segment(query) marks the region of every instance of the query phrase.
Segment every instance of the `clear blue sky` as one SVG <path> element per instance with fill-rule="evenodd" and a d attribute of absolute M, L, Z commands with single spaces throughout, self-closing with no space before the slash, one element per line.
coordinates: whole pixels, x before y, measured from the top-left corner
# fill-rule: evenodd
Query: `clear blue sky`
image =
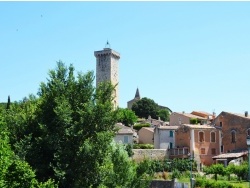
<path fill-rule="evenodd" d="M 94 51 L 103 49 L 108 38 L 112 48 L 122 55 L 119 63 L 120 83 L 120 107 L 126 107 L 127 101 L 133 99 L 138 86 L 141 96 L 150 98 L 161 105 L 167 106 L 174 111 L 182 111 L 189 112 L 196 110 L 219 113 L 223 111 L 242 113 L 250 109 L 250 2 L 0 2 L 0 64 L 1 68 L 0 81 L 0 102 L 6 102 L 9 94 L 12 101 L 18 101 L 31 94 L 36 94 L 41 81 L 46 81 L 48 70 L 56 68 L 56 61 L 61 60 L 68 65 L 72 63 L 78 71 L 85 72 L 91 70 L 95 71 L 95 62 Z"/>

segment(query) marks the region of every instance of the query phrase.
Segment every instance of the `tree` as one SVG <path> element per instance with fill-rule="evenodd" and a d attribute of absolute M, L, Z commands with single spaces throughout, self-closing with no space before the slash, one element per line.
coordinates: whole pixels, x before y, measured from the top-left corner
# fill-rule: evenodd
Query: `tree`
<path fill-rule="evenodd" d="M 10 96 L 8 96 L 8 100 L 7 104 L 6 109 L 10 109 L 10 104 L 11 104 L 10 100 Z"/>
<path fill-rule="evenodd" d="M 207 174 L 213 174 L 215 175 L 215 179 L 217 182 L 217 179 L 218 175 L 222 175 L 222 176 L 226 175 L 226 171 L 223 165 L 224 164 L 214 164 L 212 165 L 204 168 L 204 172 Z"/>
<path fill-rule="evenodd" d="M 158 111 L 158 117 L 160 117 L 162 121 L 169 121 L 170 115 L 169 111 L 165 109 L 161 109 L 159 110 Z"/>
<path fill-rule="evenodd" d="M 136 102 L 132 105 L 132 109 L 138 117 L 143 118 L 148 118 L 149 114 L 152 118 L 157 119 L 157 117 L 159 109 L 158 105 L 154 102 L 154 100 L 144 97 Z"/>
<path fill-rule="evenodd" d="M 122 187 L 125 181 L 125 187 L 132 187 L 138 183 L 142 177 L 136 174 L 137 168 L 124 152 L 124 148 L 118 148 L 112 144 L 115 133 L 115 124 L 117 121 L 118 111 L 114 110 L 112 102 L 113 100 L 114 86 L 109 82 L 99 84 L 97 89 L 93 87 L 94 76 L 93 72 L 79 73 L 75 77 L 74 68 L 71 64 L 68 68 L 60 60 L 55 70 L 49 71 L 49 77 L 46 82 L 41 83 L 39 90 L 37 99 L 29 98 L 15 105 L 11 111 L 7 113 L 6 118 L 8 126 L 11 130 L 11 145 L 16 151 L 20 150 L 19 155 L 28 162 L 35 171 L 38 179 L 43 182 L 52 179 L 59 183 L 59 187 Z M 122 176 L 121 172 L 126 172 L 123 178 L 119 178 L 114 181 L 114 177 Z M 111 184 L 112 181 L 116 183 Z"/>
<path fill-rule="evenodd" d="M 118 111 L 117 115 L 118 115 L 117 119 L 118 117 L 117 121 L 122 123 L 126 126 L 130 126 L 134 124 L 137 120 L 138 119 L 134 112 L 135 111 L 133 111 L 129 109 L 118 108 L 117 111 Z"/>
<path fill-rule="evenodd" d="M 20 188 L 18 187 L 29 188 L 33 187 L 40 188 L 52 188 L 57 187 L 52 180 L 43 183 L 43 182 L 39 183 L 36 178 L 35 172 L 33 170 L 27 162 L 22 160 L 17 156 L 14 153 L 11 149 L 10 145 L 9 144 L 9 132 L 6 125 L 5 119 L 4 117 L 0 115 L 0 169 L 0 187 L 5 187 Z"/>

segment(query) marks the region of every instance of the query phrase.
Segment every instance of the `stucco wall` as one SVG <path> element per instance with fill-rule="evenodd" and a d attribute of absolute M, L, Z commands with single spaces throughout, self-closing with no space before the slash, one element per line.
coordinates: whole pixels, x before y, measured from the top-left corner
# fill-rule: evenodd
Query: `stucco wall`
<path fill-rule="evenodd" d="M 154 134 L 154 132 L 150 130 L 147 130 L 149 129 L 144 127 L 142 128 L 138 131 L 139 141 L 140 144 L 154 144 L 153 138 Z M 151 127 L 150 129 L 152 129 Z"/>
<path fill-rule="evenodd" d="M 145 159 L 162 160 L 166 159 L 167 157 L 168 159 L 168 153 L 166 149 L 133 149 L 133 152 L 134 154 L 132 158 L 133 158 L 133 160 L 137 161 L 141 161 Z"/>
<path fill-rule="evenodd" d="M 124 143 L 124 136 L 128 136 L 128 143 L 131 144 L 133 143 L 133 135 L 116 135 L 114 139 L 115 142 L 120 143 Z"/>
<path fill-rule="evenodd" d="M 181 124 L 179 123 L 184 124 L 189 124 L 190 122 L 190 118 L 185 116 L 185 115 L 179 113 L 173 112 L 170 116 L 170 120 L 169 125 L 172 126 L 177 126 Z"/>
<path fill-rule="evenodd" d="M 154 140 L 157 140 L 157 147 L 156 145 L 155 149 L 168 149 L 168 143 L 170 148 L 170 143 L 172 143 L 172 148 L 176 147 L 175 146 L 175 131 L 173 130 L 159 129 L 159 130 L 158 134 L 155 134 Z M 170 137 L 170 131 L 174 132 L 173 133 L 173 135 L 174 136 Z"/>

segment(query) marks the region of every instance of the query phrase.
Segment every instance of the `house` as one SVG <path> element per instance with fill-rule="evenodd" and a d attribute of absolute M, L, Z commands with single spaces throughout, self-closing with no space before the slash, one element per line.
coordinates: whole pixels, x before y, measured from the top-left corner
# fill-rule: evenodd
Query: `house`
<path fill-rule="evenodd" d="M 215 118 L 215 113 L 212 114 L 207 112 L 201 111 L 192 111 L 191 114 L 201 117 L 205 118 L 210 121 L 213 121 Z"/>
<path fill-rule="evenodd" d="M 198 167 L 198 169 L 202 169 L 202 166 L 205 165 L 205 166 L 213 164 L 214 162 L 212 158 L 213 157 L 219 154 L 220 154 L 220 131 L 213 126 L 205 124 L 203 125 L 184 124 L 180 125 L 176 131 L 175 136 L 175 148 L 171 149 L 170 150 L 170 158 L 189 158 L 191 154 L 194 159 L 197 163 Z"/>
<path fill-rule="evenodd" d="M 247 146 L 246 141 L 248 135 L 250 135 L 250 117 L 246 111 L 245 114 L 232 113 L 223 111 L 215 118 L 214 123 L 217 128 L 221 130 L 221 134 L 222 140 L 220 147 L 221 147 L 221 153 L 229 153 L 243 151 L 247 150 Z"/>
<path fill-rule="evenodd" d="M 154 136 L 154 128 L 150 127 L 143 127 L 138 131 L 139 143 L 140 144 L 154 144 L 154 140 L 153 142 Z"/>
<path fill-rule="evenodd" d="M 178 126 L 165 126 L 157 125 L 156 127 L 155 125 L 154 136 L 154 148 L 157 149 L 171 149 L 175 147 L 175 130 L 179 129 L 178 128 Z"/>
<path fill-rule="evenodd" d="M 247 157 L 248 151 L 243 151 L 239 152 L 227 153 L 222 154 L 212 157 L 216 162 L 217 163 L 221 163 L 225 165 L 223 166 L 227 166 L 229 164 L 240 165 L 243 161 L 247 159 Z"/>
<path fill-rule="evenodd" d="M 118 123 L 114 126 L 119 130 L 117 130 L 115 138 L 114 137 L 115 142 L 119 143 L 128 144 L 133 144 L 133 137 L 134 133 L 133 129 L 132 129 L 129 127 L 122 125 L 124 124 Z"/>
<path fill-rule="evenodd" d="M 170 116 L 170 120 L 169 125 L 172 126 L 177 126 L 183 124 L 191 124 L 191 120 L 193 119 L 197 120 L 198 123 L 203 124 L 207 124 L 207 118 L 206 118 L 199 116 L 189 113 L 181 112 L 183 113 L 177 112 L 173 112 Z"/>

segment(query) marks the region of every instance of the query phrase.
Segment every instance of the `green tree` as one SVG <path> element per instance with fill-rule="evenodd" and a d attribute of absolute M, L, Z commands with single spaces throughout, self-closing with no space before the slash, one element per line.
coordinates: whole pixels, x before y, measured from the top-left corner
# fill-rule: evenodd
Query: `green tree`
<path fill-rule="evenodd" d="M 134 125 L 133 124 L 138 121 L 136 120 L 138 119 L 134 112 L 135 111 L 129 110 L 131 109 L 118 108 L 117 111 L 118 111 L 117 116 L 118 116 L 117 119 L 118 117 L 117 121 L 122 123 L 126 126 Z"/>
<path fill-rule="evenodd" d="M 8 99 L 6 109 L 10 109 L 10 104 L 11 104 L 10 100 L 10 96 L 8 96 Z"/>
<path fill-rule="evenodd" d="M 132 105 L 132 109 L 138 117 L 143 118 L 148 118 L 149 114 L 152 118 L 157 119 L 157 117 L 159 109 L 158 105 L 154 102 L 154 100 L 144 97 L 136 102 Z"/>
<path fill-rule="evenodd" d="M 1 113 L 0 118 L 0 172 L 0 187 L 4 187 L 19 188 L 19 187 L 26 188 L 30 188 L 34 187 L 39 188 L 52 188 L 57 187 L 54 183 L 54 182 L 50 180 L 44 183 L 39 183 L 36 178 L 35 172 L 32 169 L 28 163 L 22 160 L 17 156 L 14 153 L 11 149 L 10 145 L 9 144 L 9 132 L 6 125 L 5 118 L 1 115 L 4 113 Z"/>
<path fill-rule="evenodd" d="M 158 117 L 160 117 L 162 121 L 169 121 L 170 115 L 169 111 L 165 109 L 161 109 L 159 110 L 158 111 Z"/>
<path fill-rule="evenodd" d="M 218 175 L 222 175 L 222 176 L 226 175 L 226 171 L 223 165 L 224 164 L 214 164 L 212 165 L 204 168 L 204 172 L 207 174 L 214 174 L 216 182 L 218 178 L 217 179 Z"/>
<path fill-rule="evenodd" d="M 118 148 L 112 144 L 115 133 L 115 124 L 117 121 L 118 111 L 113 109 L 113 95 L 114 87 L 108 82 L 99 84 L 97 89 L 93 87 L 94 76 L 93 72 L 79 73 L 75 77 L 75 70 L 71 64 L 68 68 L 60 61 L 57 65 L 57 69 L 49 71 L 49 77 L 46 82 L 41 83 L 39 90 L 37 99 L 30 97 L 15 105 L 11 105 L 10 112 L 6 113 L 6 120 L 11 131 L 11 144 L 21 158 L 26 160 L 36 172 L 37 178 L 42 182 L 50 182 L 51 178 L 58 182 L 60 187 L 133 187 L 132 185 L 141 185 L 141 176 L 136 173 L 138 167 L 123 153 L 128 153 L 122 148 Z M 125 177 L 116 179 L 117 176 L 122 177 L 121 173 L 125 173 Z"/>

